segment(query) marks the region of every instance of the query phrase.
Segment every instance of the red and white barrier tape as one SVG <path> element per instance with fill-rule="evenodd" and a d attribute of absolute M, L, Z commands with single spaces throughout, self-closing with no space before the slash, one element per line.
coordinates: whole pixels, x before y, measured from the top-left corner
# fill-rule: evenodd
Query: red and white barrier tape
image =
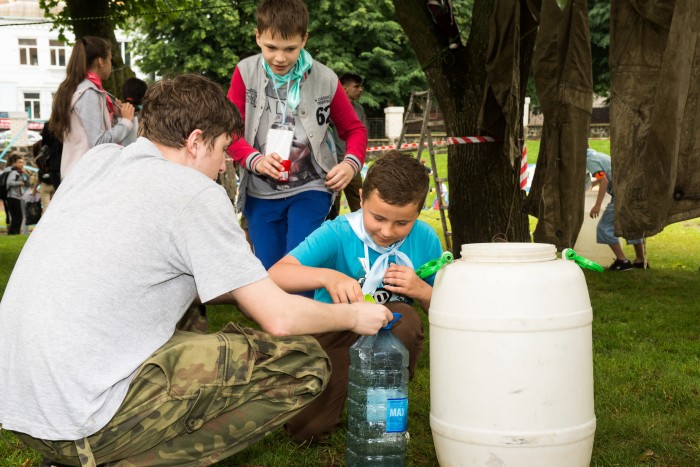
<path fill-rule="evenodd" d="M 469 144 L 489 142 L 496 142 L 495 138 L 484 136 L 476 136 L 474 137 L 448 137 L 444 140 L 433 142 L 434 146 L 461 144 Z M 386 145 L 384 146 L 376 146 L 367 148 L 366 152 L 371 152 L 384 151 L 393 149 L 397 149 L 397 145 Z M 400 149 L 412 149 L 420 147 L 418 143 L 406 143 L 401 145 Z M 422 146 L 427 146 L 428 142 L 424 142 Z"/>
<path fill-rule="evenodd" d="M 448 137 L 444 140 L 437 141 L 432 144 L 436 146 L 443 145 L 466 144 L 470 144 L 490 142 L 495 142 L 496 138 L 485 136 L 473 136 L 471 137 Z M 523 149 L 519 174 L 519 185 L 521 190 L 525 190 L 527 185 L 528 176 L 527 167 L 527 148 L 523 146 Z M 398 148 L 394 145 L 387 145 L 367 148 L 366 152 L 373 152 L 390 150 Z M 401 145 L 401 149 L 411 149 L 420 147 L 418 143 L 406 143 Z M 428 142 L 424 142 L 422 146 L 427 146 Z"/>
<path fill-rule="evenodd" d="M 527 184 L 528 175 L 527 168 L 527 149 L 524 145 L 522 153 L 520 169 L 520 189 L 525 191 Z"/>

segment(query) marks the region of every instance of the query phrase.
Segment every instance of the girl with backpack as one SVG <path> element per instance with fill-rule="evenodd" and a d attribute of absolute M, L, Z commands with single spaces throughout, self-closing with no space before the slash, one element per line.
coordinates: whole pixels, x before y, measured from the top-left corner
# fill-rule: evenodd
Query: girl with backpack
<path fill-rule="evenodd" d="M 56 92 L 48 128 L 63 142 L 61 165 L 61 178 L 65 178 L 75 165 L 86 152 L 97 144 L 121 142 L 133 128 L 134 109 L 133 105 L 112 100 L 101 84 L 110 76 L 112 68 L 111 60 L 112 56 L 110 42 L 100 37 L 86 36 L 76 40 L 66 71 L 67 76 Z"/>

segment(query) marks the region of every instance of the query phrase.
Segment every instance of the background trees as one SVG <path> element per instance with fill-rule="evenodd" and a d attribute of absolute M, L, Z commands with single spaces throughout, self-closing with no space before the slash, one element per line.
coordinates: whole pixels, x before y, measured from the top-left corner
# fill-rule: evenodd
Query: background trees
<path fill-rule="evenodd" d="M 588 0 L 589 16 L 589 24 L 591 44 L 593 81 L 593 88 L 595 93 L 602 96 L 608 96 L 610 87 L 609 53 L 610 31 L 610 1 L 606 0 Z"/>
<path fill-rule="evenodd" d="M 432 89 L 443 112 L 448 136 L 471 136 L 479 134 L 478 121 L 486 83 L 485 61 L 491 16 L 496 0 L 453 0 L 455 15 L 465 47 L 450 50 L 429 14 L 424 0 L 306 0 L 311 19 L 307 48 L 313 57 L 339 73 L 353 71 L 366 78 L 363 102 L 370 116 L 383 116 L 382 108 L 389 105 L 406 106 L 411 91 Z M 134 42 L 135 54 L 140 56 L 138 66 L 144 71 L 162 76 L 182 72 L 202 72 L 227 87 L 234 67 L 241 56 L 258 52 L 253 38 L 255 1 L 193 0 L 67 0 L 65 9 L 57 15 L 59 27 L 73 29 L 77 37 L 91 33 L 114 40 L 113 28 L 118 27 L 139 32 Z M 450 216 L 455 244 L 492 241 L 498 238 L 514 241 L 529 241 L 528 217 L 521 211 L 524 194 L 518 188 L 518 170 L 502 153 L 501 143 L 450 146 L 448 169 L 450 192 Z M 589 0 L 595 91 L 607 96 L 609 81 L 607 54 L 609 39 L 609 2 Z M 524 46 L 520 72 L 521 85 L 526 86 L 534 37 Z M 56 8 L 60 0 L 39 0 L 46 11 Z M 119 51 L 112 52 L 117 69 L 121 62 Z"/>
<path fill-rule="evenodd" d="M 447 134 L 454 136 L 479 136 L 479 118 L 486 85 L 486 53 L 489 37 L 489 26 L 496 0 L 473 0 L 472 19 L 468 37 L 462 29 L 462 40 L 467 46 L 449 50 L 446 38 L 431 19 L 423 0 L 394 0 L 397 18 L 413 47 L 444 115 Z M 528 217 L 522 210 L 524 195 L 518 188 L 518 170 L 503 153 L 502 143 L 449 145 L 448 166 L 450 207 L 449 211 L 455 245 L 477 242 L 491 242 L 495 240 L 529 241 Z M 525 86 L 530 62 L 525 58 L 521 63 L 521 87 Z M 528 46 L 531 52 L 534 41 Z"/>
<path fill-rule="evenodd" d="M 39 0 L 39 4 L 49 18 L 54 19 L 54 28 L 59 31 L 61 38 L 65 41 L 65 31 L 72 31 L 76 38 L 92 35 L 105 38 L 112 43 L 112 53 L 113 71 L 109 80 L 103 85 L 114 94 L 118 95 L 124 80 L 134 75 L 129 68 L 124 66 L 123 58 L 114 33 L 115 28 L 121 28 L 127 32 L 134 19 L 147 14 L 157 14 L 158 10 L 168 9 L 172 10 L 174 5 L 187 3 L 182 0 L 141 0 L 135 1 L 109 0 Z"/>
<path fill-rule="evenodd" d="M 411 91 L 426 89 L 427 83 L 409 43 L 400 26 L 394 19 L 394 7 L 390 0 L 306 0 L 310 12 L 309 37 L 306 48 L 316 60 L 330 67 L 339 74 L 350 71 L 357 73 L 365 78 L 365 90 L 362 101 L 369 114 L 378 113 L 383 116 L 382 109 L 388 105 L 404 105 Z M 135 51 L 140 57 L 139 66 L 144 72 L 164 75 L 179 72 L 203 72 L 227 87 L 239 57 L 259 52 L 254 40 L 256 2 L 232 2 L 224 0 L 202 0 L 190 3 L 189 11 L 180 11 L 175 14 L 143 15 L 135 24 L 141 36 L 134 41 Z"/>

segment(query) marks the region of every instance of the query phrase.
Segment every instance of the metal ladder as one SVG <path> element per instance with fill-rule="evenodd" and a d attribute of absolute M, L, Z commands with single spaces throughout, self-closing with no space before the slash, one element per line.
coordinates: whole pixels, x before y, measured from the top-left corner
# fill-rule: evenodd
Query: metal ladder
<path fill-rule="evenodd" d="M 400 149 L 405 140 L 408 125 L 415 123 L 422 123 L 420 136 L 418 146 L 416 152 L 416 158 L 420 161 L 424 146 L 427 143 L 434 184 L 440 213 L 440 217 L 445 239 L 445 244 L 448 250 L 452 251 L 452 232 L 448 230 L 446 208 L 442 195 L 444 184 L 448 180 L 439 176 L 436 163 L 431 128 L 444 125 L 444 121 L 430 119 L 433 102 L 433 98 L 431 89 L 426 91 L 413 92 L 410 97 L 408 108 L 405 114 L 402 129 L 398 140 L 395 146 L 400 150 L 406 151 L 411 149 Z M 417 110 L 422 109 L 422 113 Z"/>

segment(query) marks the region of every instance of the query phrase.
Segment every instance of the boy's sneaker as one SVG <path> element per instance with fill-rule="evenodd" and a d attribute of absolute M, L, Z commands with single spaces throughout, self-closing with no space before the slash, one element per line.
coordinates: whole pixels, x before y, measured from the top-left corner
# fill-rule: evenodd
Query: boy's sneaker
<path fill-rule="evenodd" d="M 621 260 L 617 259 L 607 268 L 611 271 L 627 271 L 632 270 L 633 266 L 632 263 L 628 260 Z"/>
<path fill-rule="evenodd" d="M 645 262 L 633 262 L 632 264 L 634 268 L 643 269 L 650 269 L 650 266 L 648 262 L 644 263 Z"/>

